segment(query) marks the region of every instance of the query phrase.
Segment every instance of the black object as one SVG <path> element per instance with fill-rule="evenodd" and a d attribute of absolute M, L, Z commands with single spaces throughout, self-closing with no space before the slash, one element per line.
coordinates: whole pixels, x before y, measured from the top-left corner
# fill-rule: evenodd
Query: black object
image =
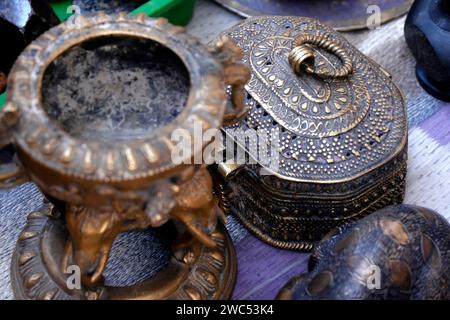
<path fill-rule="evenodd" d="M 5 91 L 7 79 L 6 75 L 2 72 L 0 70 L 0 94 L 1 94 Z"/>
<path fill-rule="evenodd" d="M 446 101 L 450 101 L 450 1 L 446 0 L 416 0 L 411 9 L 408 15 L 405 26 L 405 35 L 406 41 L 417 61 L 416 72 L 417 77 L 422 87 L 430 94 L 439 99 Z"/>
<path fill-rule="evenodd" d="M 59 20 L 46 0 L 4 0 L 0 2 L 0 24 L 2 48 L 0 51 L 0 72 L 7 75 L 16 59 L 27 45 L 41 34 L 55 25 L 59 24 Z"/>

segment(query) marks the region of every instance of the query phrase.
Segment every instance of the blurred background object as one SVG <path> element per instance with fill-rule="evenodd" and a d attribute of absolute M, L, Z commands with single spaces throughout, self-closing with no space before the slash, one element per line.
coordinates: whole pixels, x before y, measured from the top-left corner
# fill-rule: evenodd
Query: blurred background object
<path fill-rule="evenodd" d="M 137 8 L 148 1 L 146 0 L 99 0 L 95 1 L 89 0 L 74 0 L 73 5 L 79 6 L 81 10 L 81 14 L 85 14 L 91 12 L 99 11 L 103 11 L 107 13 L 114 13 L 122 11 L 131 11 Z"/>
<path fill-rule="evenodd" d="M 6 75 L 2 72 L 0 70 L 0 94 L 1 94 L 5 91 L 6 87 L 6 83 L 7 79 Z"/>
<path fill-rule="evenodd" d="M 412 7 L 405 24 L 405 35 L 406 41 L 412 53 L 417 60 L 416 73 L 417 78 L 422 87 L 430 94 L 435 97 L 444 101 L 450 101 L 450 1 L 446 0 L 416 0 Z"/>
<path fill-rule="evenodd" d="M 75 10 L 79 10 L 79 14 L 85 14 L 97 11 L 103 11 L 107 13 L 116 13 L 122 11 L 134 13 L 141 13 L 141 12 L 153 17 L 166 17 L 172 24 L 179 25 L 186 25 L 190 20 L 192 18 L 195 0 L 108 0 L 67 0 L 63 1 L 53 0 L 51 4 L 56 13 L 61 20 L 65 20 L 74 13 Z"/>
<path fill-rule="evenodd" d="M 344 31 L 362 29 L 366 28 L 372 24 L 370 17 L 374 14 L 381 13 L 380 19 L 376 18 L 374 19 L 380 23 L 384 23 L 404 14 L 409 10 L 413 0 L 338 0 L 334 1 L 326 0 L 265 0 L 261 1 L 247 0 L 214 0 L 234 12 L 246 17 L 252 16 L 267 15 L 304 16 L 318 19 L 332 26 L 337 30 Z"/>
<path fill-rule="evenodd" d="M 2 0 L 0 3 L 0 30 L 2 30 L 2 42 L 5 44 L 1 51 L 0 70 L 4 75 L 8 75 L 11 68 L 17 57 L 27 45 L 45 31 L 60 23 L 49 4 L 44 0 Z"/>

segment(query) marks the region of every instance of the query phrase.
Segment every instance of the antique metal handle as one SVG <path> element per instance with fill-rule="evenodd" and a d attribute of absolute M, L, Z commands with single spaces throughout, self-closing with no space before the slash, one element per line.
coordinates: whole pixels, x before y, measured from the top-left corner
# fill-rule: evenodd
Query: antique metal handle
<path fill-rule="evenodd" d="M 21 184 L 28 180 L 27 176 L 21 167 L 14 162 L 9 162 L 3 163 L 0 158 L 0 189 L 11 188 Z M 18 119 L 18 110 L 9 102 L 0 113 L 0 149 L 4 148 L 10 144 L 12 139 L 10 131 L 10 128 L 15 125 Z"/>
<path fill-rule="evenodd" d="M 250 80 L 251 74 L 250 69 L 239 61 L 243 55 L 242 51 L 230 37 L 224 35 L 213 43 L 210 49 L 210 52 L 217 56 L 224 68 L 224 81 L 229 87 L 233 109 L 230 112 L 228 109 L 223 118 L 223 125 L 226 126 L 230 125 L 240 120 L 246 115 L 250 108 L 245 105 L 245 84 Z"/>
<path fill-rule="evenodd" d="M 234 109 L 226 112 L 223 118 L 223 126 L 228 126 L 233 124 L 237 122 L 246 116 L 250 109 L 250 107 L 245 105 L 244 99 L 246 94 L 244 86 L 247 81 L 244 81 L 243 84 L 237 85 L 230 85 L 231 91 L 231 102 Z"/>
<path fill-rule="evenodd" d="M 299 75 L 303 70 L 311 74 L 315 74 L 320 77 L 327 78 L 333 78 L 344 77 L 348 75 L 352 72 L 352 61 L 350 56 L 346 50 L 342 48 L 339 43 L 331 39 L 327 35 L 321 34 L 322 35 L 302 34 L 296 38 L 293 43 L 293 48 L 289 54 L 289 61 L 294 70 Z M 342 62 L 342 66 L 336 69 L 328 69 L 318 70 L 314 67 L 315 53 L 310 45 L 315 45 L 332 53 L 338 57 Z"/>

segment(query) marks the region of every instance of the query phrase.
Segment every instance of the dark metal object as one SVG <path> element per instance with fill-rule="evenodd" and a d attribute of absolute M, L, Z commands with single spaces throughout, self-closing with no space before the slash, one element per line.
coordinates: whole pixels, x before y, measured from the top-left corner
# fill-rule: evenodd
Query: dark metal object
<path fill-rule="evenodd" d="M 78 16 L 78 27 L 65 23 L 45 33 L 30 45 L 19 58 L 11 71 L 7 102 L 0 116 L 0 130 L 3 144 L 11 142 L 15 145 L 19 165 L 0 165 L 2 187 L 10 187 L 20 177 L 27 177 L 36 183 L 54 204 L 53 218 L 47 219 L 41 213 L 31 214 L 29 224 L 20 237 L 12 267 L 12 284 L 17 297 L 30 299 L 57 298 L 133 299 L 137 298 L 220 299 L 229 298 L 234 283 L 236 262 L 230 239 L 219 225 L 215 199 L 212 194 L 212 180 L 204 165 L 191 165 L 189 161 L 173 163 L 171 134 L 174 129 L 183 128 L 192 134 L 196 124 L 205 128 L 219 128 L 222 124 L 226 107 L 225 83 L 234 88 L 234 96 L 243 97 L 243 85 L 249 73 L 246 67 L 236 62 L 242 53 L 229 38 L 220 38 L 209 51 L 196 39 L 186 34 L 183 28 L 170 25 L 166 19 L 151 19 L 143 14 L 132 16 L 122 13 L 113 16 L 100 13 L 90 17 Z M 173 259 L 169 270 L 160 273 L 151 281 L 120 289 L 104 287 L 102 276 L 113 241 L 120 232 L 159 226 L 173 219 L 180 235 L 172 245 Z M 80 268 L 83 287 L 80 291 L 68 290 L 65 283 L 67 267 L 74 264 Z M 225 115 L 229 122 L 243 114 L 244 102 L 236 98 L 233 110 Z M 208 141 L 193 147 L 194 154 L 202 152 Z M 234 77 L 224 76 L 231 70 Z M 54 220 L 61 215 L 64 221 Z M 39 251 L 43 256 L 35 257 Z"/>
<path fill-rule="evenodd" d="M 343 31 L 347 31 L 367 28 L 369 17 L 375 12 L 368 9 L 377 6 L 381 11 L 381 23 L 385 23 L 406 13 L 414 0 L 340 0 L 336 1 L 324 0 L 266 0 L 262 1 L 246 0 L 215 0 L 219 3 L 232 11 L 245 17 L 270 15 L 285 16 L 305 16 L 318 19 L 338 30 Z"/>
<path fill-rule="evenodd" d="M 405 24 L 405 35 L 406 41 L 411 51 L 417 60 L 416 71 L 417 78 L 424 89 L 430 94 L 439 99 L 446 101 L 450 101 L 450 7 L 449 1 L 443 0 L 417 0 L 412 7 Z"/>
<path fill-rule="evenodd" d="M 5 91 L 7 82 L 7 78 L 5 74 L 4 73 L 0 71 L 0 94 L 1 94 Z"/>
<path fill-rule="evenodd" d="M 3 1 L 0 5 L 0 28 L 2 31 L 2 47 L 0 61 L 0 71 L 7 75 L 12 65 L 24 48 L 41 34 L 50 28 L 60 23 L 47 1 L 43 0 L 9 0 Z"/>
<path fill-rule="evenodd" d="M 280 291 L 278 298 L 306 300 L 315 299 L 414 299 L 425 300 L 450 299 L 450 226 L 446 219 L 435 212 L 425 208 L 406 205 L 386 207 L 359 221 L 341 228 L 333 232 L 315 248 L 309 262 L 309 272 L 294 278 Z"/>
<path fill-rule="evenodd" d="M 297 17 L 262 17 L 249 19 L 224 32 L 234 39 L 244 52 L 243 61 L 252 68 L 252 77 L 245 87 L 248 92 L 247 103 L 251 108 L 245 120 L 225 130 L 226 136 L 241 146 L 258 164 L 239 165 L 227 163 L 219 163 L 216 187 L 223 208 L 239 217 L 243 224 L 262 240 L 277 247 L 299 250 L 311 250 L 315 242 L 336 226 L 362 217 L 387 205 L 401 203 L 404 195 L 407 151 L 407 127 L 405 106 L 401 93 L 384 70 L 353 47 L 340 35 L 316 20 Z M 248 132 L 253 129 L 271 133 L 268 138 L 258 132 L 260 146 L 268 145 L 268 151 L 262 153 L 240 139 L 236 132 Z M 275 159 L 273 163 L 266 163 L 267 158 Z"/>

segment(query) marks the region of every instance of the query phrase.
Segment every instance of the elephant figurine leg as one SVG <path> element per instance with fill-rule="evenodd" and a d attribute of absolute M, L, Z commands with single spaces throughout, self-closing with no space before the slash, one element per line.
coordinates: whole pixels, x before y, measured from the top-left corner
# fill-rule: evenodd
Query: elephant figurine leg
<path fill-rule="evenodd" d="M 106 266 L 112 246 L 114 240 L 123 228 L 123 220 L 117 218 L 117 214 L 112 211 L 102 211 L 97 209 L 75 206 L 69 206 L 66 213 L 66 221 L 69 234 L 68 243 L 66 244 L 63 261 L 63 266 L 68 264 L 70 260 L 79 267 L 81 272 L 81 282 L 88 287 L 95 287 L 103 284 L 103 278 L 102 274 Z"/>

